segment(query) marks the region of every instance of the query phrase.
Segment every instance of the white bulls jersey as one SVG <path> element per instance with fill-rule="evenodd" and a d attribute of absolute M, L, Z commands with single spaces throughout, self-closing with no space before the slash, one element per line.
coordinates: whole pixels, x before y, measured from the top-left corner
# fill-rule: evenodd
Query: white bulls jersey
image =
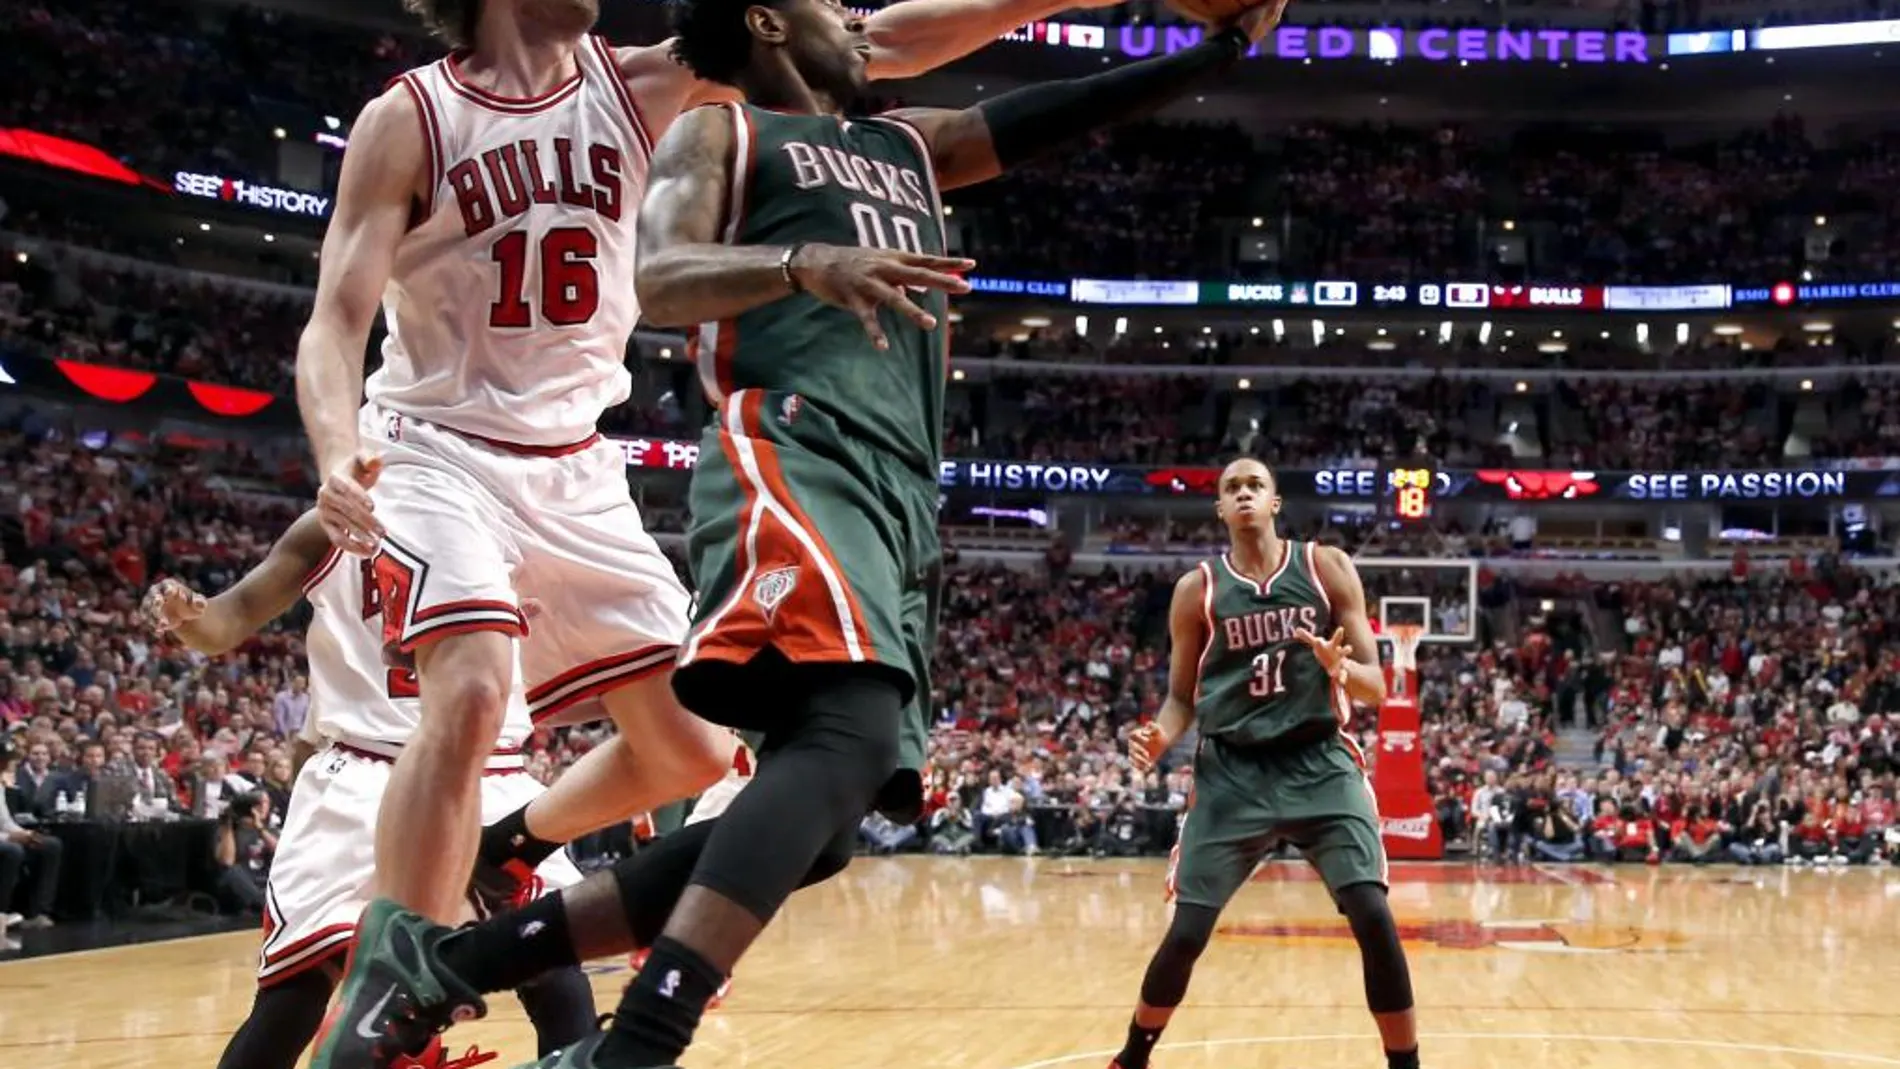
<path fill-rule="evenodd" d="M 305 581 L 304 592 L 315 613 L 306 640 L 312 708 L 305 732 L 327 741 L 344 740 L 358 745 L 381 743 L 397 748 L 408 743 L 422 719 L 414 670 L 388 667 L 383 658 L 383 619 L 373 580 L 368 580 L 369 559 L 341 553 L 333 548 L 320 567 Z M 532 733 L 533 726 L 522 689 L 518 683 L 508 702 L 496 752 L 515 752 Z"/>
<path fill-rule="evenodd" d="M 387 328 L 382 367 L 365 385 L 369 401 L 384 408 L 469 434 L 527 446 L 563 446 L 590 437 L 603 410 L 624 401 L 631 391 L 624 353 L 639 314 L 634 294 L 635 220 L 644 191 L 652 145 L 603 39 L 588 35 L 576 50 L 577 76 L 540 98 L 502 98 L 468 84 L 452 56 L 398 78 L 420 111 L 430 171 L 422 221 L 402 239 L 383 299 Z"/>

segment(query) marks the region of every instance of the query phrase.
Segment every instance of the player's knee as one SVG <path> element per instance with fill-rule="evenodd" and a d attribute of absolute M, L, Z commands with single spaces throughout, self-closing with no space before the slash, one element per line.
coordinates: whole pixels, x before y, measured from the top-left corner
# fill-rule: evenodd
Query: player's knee
<path fill-rule="evenodd" d="M 671 758 L 676 767 L 675 773 L 689 793 L 699 793 L 719 782 L 732 767 L 734 751 L 741 744 L 731 733 L 706 723 L 693 720 L 695 730 L 689 733 L 682 745 L 673 750 Z M 681 715 L 691 719 L 691 715 L 681 710 Z"/>
<path fill-rule="evenodd" d="M 842 829 L 828 841 L 814 862 L 801 886 L 807 887 L 827 880 L 843 872 L 851 862 L 855 854 L 857 839 L 857 828 L 855 824 Z"/>
<path fill-rule="evenodd" d="M 1376 883 L 1360 883 L 1342 889 L 1335 900 L 1340 911 L 1346 918 L 1356 938 L 1363 944 L 1370 939 L 1396 941 L 1396 925 L 1391 912 L 1385 889 Z"/>
<path fill-rule="evenodd" d="M 500 732 L 505 712 L 507 693 L 494 678 L 477 676 L 444 680 L 433 695 L 425 684 L 423 690 L 424 716 L 418 732 L 437 744 L 449 739 L 472 750 L 487 752 Z"/>
<path fill-rule="evenodd" d="M 418 734 L 437 746 L 462 747 L 486 752 L 500 733 L 513 680 L 508 639 L 498 634 L 481 632 L 442 639 L 418 652 L 418 669 L 423 715 Z"/>
<path fill-rule="evenodd" d="M 643 777 L 661 779 L 679 795 L 697 795 L 721 780 L 731 767 L 734 749 L 740 743 L 731 732 L 698 718 L 684 706 L 674 694 L 670 673 L 646 677 L 610 692 L 603 702 Z"/>
<path fill-rule="evenodd" d="M 1178 905 L 1156 956 L 1180 965 L 1192 965 L 1208 947 L 1218 912 L 1200 906 Z"/>
<path fill-rule="evenodd" d="M 831 771 L 828 788 L 856 821 L 897 766 L 900 750 L 901 693 L 894 684 L 881 678 L 860 675 L 846 678 L 814 692 L 798 735 L 789 747 L 809 747 L 826 754 Z"/>

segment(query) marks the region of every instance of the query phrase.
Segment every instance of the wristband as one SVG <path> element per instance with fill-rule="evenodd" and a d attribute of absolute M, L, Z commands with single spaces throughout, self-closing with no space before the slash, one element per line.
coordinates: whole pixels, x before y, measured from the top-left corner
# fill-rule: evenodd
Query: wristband
<path fill-rule="evenodd" d="M 803 292 L 804 288 L 792 269 L 792 261 L 806 243 L 800 242 L 791 245 L 786 248 L 779 259 L 779 266 L 783 279 L 790 287 L 794 294 Z"/>

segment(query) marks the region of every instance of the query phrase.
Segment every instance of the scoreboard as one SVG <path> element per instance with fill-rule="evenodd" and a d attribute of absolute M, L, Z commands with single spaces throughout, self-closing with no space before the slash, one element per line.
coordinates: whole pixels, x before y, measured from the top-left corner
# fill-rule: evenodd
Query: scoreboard
<path fill-rule="evenodd" d="M 1431 467 L 1413 466 L 1386 468 L 1382 481 L 1389 491 L 1379 499 L 1381 508 L 1392 518 L 1408 523 L 1422 522 L 1431 518 L 1433 500 L 1437 485 L 1437 473 Z"/>

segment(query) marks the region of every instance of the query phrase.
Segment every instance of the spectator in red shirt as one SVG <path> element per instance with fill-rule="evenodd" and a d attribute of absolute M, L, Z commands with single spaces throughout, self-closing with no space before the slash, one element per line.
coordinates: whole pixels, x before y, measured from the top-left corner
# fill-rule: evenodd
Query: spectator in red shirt
<path fill-rule="evenodd" d="M 1699 802 L 1689 806 L 1684 815 L 1675 821 L 1672 828 L 1671 859 L 1702 865 L 1721 859 L 1723 835 L 1728 829 L 1726 825 L 1711 816 Z"/>
<path fill-rule="evenodd" d="M 1833 833 L 1823 816 L 1821 807 L 1809 806 L 1801 821 L 1791 832 L 1788 853 L 1789 863 L 1797 865 L 1811 864 L 1820 865 L 1827 864 L 1833 852 Z"/>
<path fill-rule="evenodd" d="M 1836 864 L 1865 864 L 1873 857 L 1876 848 L 1875 837 L 1869 835 L 1862 816 L 1861 807 L 1844 799 L 1836 801 L 1832 811 L 1831 823 L 1834 829 L 1835 841 L 1834 852 L 1830 860 Z"/>

